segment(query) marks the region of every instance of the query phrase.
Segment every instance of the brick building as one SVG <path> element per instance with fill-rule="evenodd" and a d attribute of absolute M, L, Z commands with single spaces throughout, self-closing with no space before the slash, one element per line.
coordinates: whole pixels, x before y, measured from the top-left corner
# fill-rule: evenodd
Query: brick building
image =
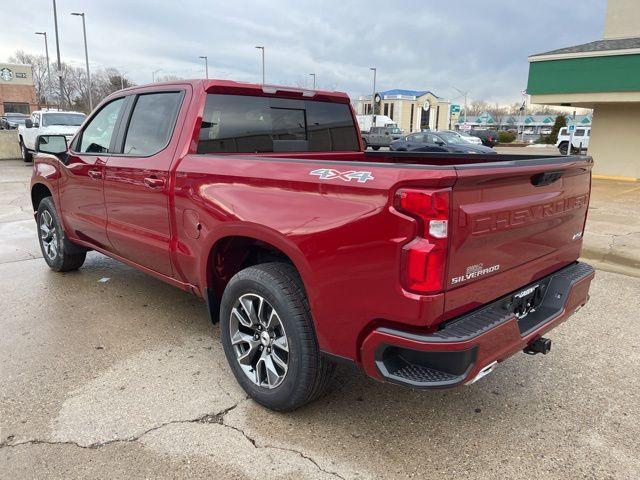
<path fill-rule="evenodd" d="M 27 65 L 10 64 L 0 63 L 0 115 L 7 113 L 30 113 L 38 108 L 31 66 Z"/>

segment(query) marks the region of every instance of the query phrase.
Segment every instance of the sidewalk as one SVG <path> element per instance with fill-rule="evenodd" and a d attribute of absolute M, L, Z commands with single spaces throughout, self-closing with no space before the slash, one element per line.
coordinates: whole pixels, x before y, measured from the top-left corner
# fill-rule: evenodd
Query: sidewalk
<path fill-rule="evenodd" d="M 594 179 L 592 185 L 592 191 L 583 247 L 583 258 L 598 268 L 614 272 L 640 277 L 640 183 Z"/>

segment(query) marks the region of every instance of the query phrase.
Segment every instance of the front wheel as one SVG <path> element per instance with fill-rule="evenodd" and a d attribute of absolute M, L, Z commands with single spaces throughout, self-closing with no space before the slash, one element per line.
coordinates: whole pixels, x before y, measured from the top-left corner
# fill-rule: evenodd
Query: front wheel
<path fill-rule="evenodd" d="M 378 151 L 380 148 L 380 146 L 374 146 L 372 148 L 374 151 Z"/>
<path fill-rule="evenodd" d="M 33 159 L 32 154 L 26 147 L 22 141 L 20 141 L 21 156 L 24 162 L 31 162 Z"/>
<path fill-rule="evenodd" d="M 317 398 L 328 387 L 335 365 L 321 356 L 319 349 L 308 303 L 300 277 L 294 267 L 285 263 L 267 263 L 244 269 L 231 279 L 222 296 L 220 312 L 221 336 L 225 354 L 235 377 L 245 391 L 257 402 L 268 408 L 279 411 L 291 411 Z"/>
<path fill-rule="evenodd" d="M 44 258 L 49 267 L 54 271 L 61 272 L 76 270 L 81 267 L 85 260 L 86 256 L 86 252 L 70 253 L 65 247 L 65 236 L 53 201 L 50 197 L 46 197 L 40 203 L 37 210 L 36 219 L 38 230 L 39 243 Z"/>
<path fill-rule="evenodd" d="M 562 142 L 559 146 L 558 148 L 560 152 L 562 155 L 566 155 L 568 151 L 568 142 Z"/>

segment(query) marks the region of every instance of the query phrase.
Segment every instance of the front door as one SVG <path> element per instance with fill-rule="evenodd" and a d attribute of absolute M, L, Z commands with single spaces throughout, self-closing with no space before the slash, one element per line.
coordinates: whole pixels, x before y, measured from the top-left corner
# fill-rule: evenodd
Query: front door
<path fill-rule="evenodd" d="M 105 199 L 108 220 L 107 231 L 109 240 L 115 253 L 144 267 L 167 276 L 172 276 L 170 253 L 171 234 L 169 212 L 169 173 L 177 141 L 171 139 L 184 95 L 184 91 L 144 93 L 133 99 L 128 121 L 123 121 L 118 136 L 122 154 L 110 157 L 105 167 Z"/>
<path fill-rule="evenodd" d="M 87 124 L 70 149 L 65 166 L 62 171 L 59 187 L 62 219 L 66 233 L 72 238 L 82 240 L 106 250 L 110 249 L 106 231 L 106 212 L 103 191 L 104 167 L 109 154 L 113 153 L 114 133 L 124 102 L 124 97 L 113 100 L 104 106 Z"/>

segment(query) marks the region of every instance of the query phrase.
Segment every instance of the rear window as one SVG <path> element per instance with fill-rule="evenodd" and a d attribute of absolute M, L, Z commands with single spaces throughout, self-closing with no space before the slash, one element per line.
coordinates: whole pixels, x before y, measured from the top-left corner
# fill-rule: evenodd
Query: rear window
<path fill-rule="evenodd" d="M 349 106 L 344 104 L 304 100 L 217 94 L 208 93 L 199 138 L 198 153 L 238 153 L 326 151 L 355 151 L 359 149 L 358 138 Z"/>

